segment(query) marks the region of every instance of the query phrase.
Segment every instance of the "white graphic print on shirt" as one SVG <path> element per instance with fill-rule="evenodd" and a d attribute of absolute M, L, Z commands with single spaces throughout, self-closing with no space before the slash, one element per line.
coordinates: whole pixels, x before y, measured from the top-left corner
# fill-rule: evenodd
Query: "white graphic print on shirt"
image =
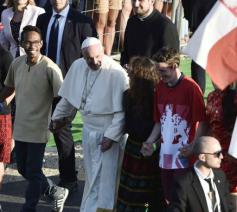
<path fill-rule="evenodd" d="M 187 159 L 181 158 L 179 158 L 179 149 L 183 146 L 187 145 L 188 143 L 190 127 L 188 125 L 187 121 L 178 114 L 178 110 L 176 114 L 173 111 L 173 105 L 169 104 L 165 106 L 165 109 L 160 119 L 161 127 L 161 134 L 163 142 L 161 143 L 160 160 L 160 167 L 166 169 L 170 169 L 185 168 L 189 165 Z M 181 105 L 180 108 L 182 107 Z"/>

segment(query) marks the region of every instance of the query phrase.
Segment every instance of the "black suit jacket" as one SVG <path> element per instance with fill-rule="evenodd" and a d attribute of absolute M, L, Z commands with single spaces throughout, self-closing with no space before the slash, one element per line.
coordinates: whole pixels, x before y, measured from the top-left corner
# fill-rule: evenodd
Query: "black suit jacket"
<path fill-rule="evenodd" d="M 171 203 L 168 209 L 168 212 L 208 212 L 208 208 L 206 200 L 205 195 L 200 182 L 193 168 L 192 168 L 183 176 L 176 180 L 174 185 L 173 198 Z M 229 198 L 229 190 L 228 183 L 225 176 L 224 172 L 220 170 L 213 170 L 214 176 L 214 180 L 220 197 L 222 212 L 234 212 L 233 206 L 231 204 Z"/>
<path fill-rule="evenodd" d="M 61 69 L 64 77 L 65 76 L 72 63 L 78 58 L 82 57 L 81 49 L 81 45 L 85 38 L 90 37 L 97 37 L 97 33 L 91 18 L 90 18 L 71 8 L 70 7 L 67 17 L 63 33 L 61 48 L 60 60 L 60 64 L 58 64 Z M 52 15 L 52 11 L 48 11 L 38 17 L 37 21 L 36 26 L 40 28 L 42 33 L 44 44 L 42 49 L 42 53 L 45 54 L 46 52 L 46 36 L 47 32 L 48 24 Z"/>

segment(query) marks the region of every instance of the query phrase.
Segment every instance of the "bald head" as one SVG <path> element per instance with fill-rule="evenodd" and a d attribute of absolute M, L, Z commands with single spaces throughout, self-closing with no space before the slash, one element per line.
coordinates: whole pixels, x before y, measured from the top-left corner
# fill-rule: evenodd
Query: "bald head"
<path fill-rule="evenodd" d="M 213 137 L 209 136 L 204 136 L 197 138 L 195 142 L 193 150 L 195 154 L 195 155 L 199 155 L 200 153 L 211 152 L 216 151 L 216 148 L 220 149 L 220 144 L 218 140 Z"/>
<path fill-rule="evenodd" d="M 202 171 L 203 174 L 208 174 L 210 168 L 220 168 L 222 159 L 223 159 L 222 150 L 221 146 L 218 140 L 213 137 L 207 136 L 201 136 L 203 137 L 199 137 L 195 142 L 194 147 L 194 152 L 197 156 L 198 157 L 198 161 L 197 165 L 200 171 Z"/>

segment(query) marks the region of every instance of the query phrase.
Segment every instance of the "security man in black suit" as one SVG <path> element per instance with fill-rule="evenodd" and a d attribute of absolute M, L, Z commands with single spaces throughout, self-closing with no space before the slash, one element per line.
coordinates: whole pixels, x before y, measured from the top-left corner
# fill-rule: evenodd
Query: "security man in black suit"
<path fill-rule="evenodd" d="M 168 212 L 234 212 L 234 208 L 230 201 L 229 196 L 229 189 L 227 180 L 223 171 L 219 170 L 223 157 L 219 141 L 212 137 L 204 136 L 199 138 L 195 141 L 194 148 L 194 152 L 198 159 L 195 163 L 192 169 L 191 169 L 183 176 L 176 180 L 173 189 L 173 198 L 168 209 Z"/>
<path fill-rule="evenodd" d="M 85 38 L 90 37 L 96 37 L 97 35 L 92 19 L 71 8 L 68 0 L 50 0 L 53 9 L 46 11 L 46 13 L 39 16 L 36 25 L 41 29 L 43 37 L 44 44 L 42 49 L 43 53 L 53 60 L 54 62 L 58 64 L 62 71 L 64 78 L 69 68 L 74 61 L 82 56 L 81 51 L 81 45 Z M 59 158 L 59 164 L 60 180 L 59 185 L 67 188 L 71 191 L 75 191 L 77 188 L 77 180 L 75 164 L 75 155 L 74 144 L 71 129 L 71 121 L 57 133 L 53 133 L 57 147 Z M 57 98 L 53 105 L 53 111 L 59 101 Z"/>

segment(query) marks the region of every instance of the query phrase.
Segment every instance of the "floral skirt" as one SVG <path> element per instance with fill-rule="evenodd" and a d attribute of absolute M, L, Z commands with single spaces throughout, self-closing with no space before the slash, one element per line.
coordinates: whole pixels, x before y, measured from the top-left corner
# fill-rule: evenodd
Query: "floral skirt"
<path fill-rule="evenodd" d="M 12 123 L 11 116 L 10 114 L 8 115 L 0 115 L 0 162 L 9 163 L 10 161 L 11 150 L 12 140 Z"/>

